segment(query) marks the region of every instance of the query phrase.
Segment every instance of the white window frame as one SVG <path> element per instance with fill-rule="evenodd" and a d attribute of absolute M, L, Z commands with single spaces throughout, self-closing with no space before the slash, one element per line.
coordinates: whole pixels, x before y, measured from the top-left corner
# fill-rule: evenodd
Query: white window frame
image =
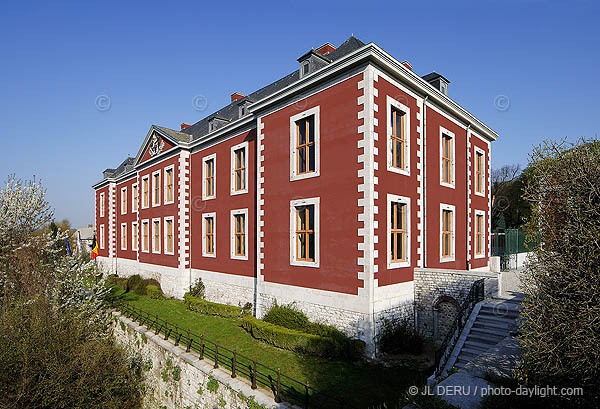
<path fill-rule="evenodd" d="M 150 189 L 152 207 L 157 207 L 161 205 L 160 201 L 161 195 L 161 172 L 162 171 L 158 170 L 152 173 L 152 180 L 151 191 Z M 155 194 L 155 184 L 156 176 L 158 176 L 158 180 L 157 183 L 159 191 L 158 193 L 159 203 L 155 202 L 156 195 Z"/>
<path fill-rule="evenodd" d="M 163 232 L 164 254 L 169 255 L 174 255 L 175 245 L 175 232 L 174 217 L 172 216 L 167 216 L 169 217 L 164 217 L 163 226 Z M 167 246 L 167 221 L 171 221 L 171 225 L 172 231 L 171 233 L 172 237 L 172 246 L 173 250 L 172 251 L 168 251 Z"/>
<path fill-rule="evenodd" d="M 410 128 L 410 108 L 387 95 L 387 115 L 386 119 L 387 127 L 387 170 L 396 173 L 408 176 L 410 176 Z M 392 166 L 393 161 L 392 152 L 391 136 L 393 129 L 392 125 L 390 122 L 392 108 L 404 112 L 403 118 L 404 122 L 405 136 L 405 150 L 404 154 L 405 162 L 405 166 L 403 170 Z"/>
<path fill-rule="evenodd" d="M 127 214 L 128 199 L 127 196 L 127 187 L 123 187 L 122 186 L 120 195 L 121 193 L 120 199 L 121 203 L 120 204 L 121 210 L 120 214 L 123 215 Z M 125 198 L 125 204 L 123 207 L 123 198 Z"/>
<path fill-rule="evenodd" d="M 474 235 L 474 243 L 475 243 L 473 251 L 474 257 L 476 259 L 484 258 L 486 255 L 486 232 L 487 228 L 486 227 L 486 220 L 485 211 L 481 210 L 474 210 L 475 216 L 475 225 L 473 230 L 475 234 Z M 483 216 L 482 223 L 482 229 L 481 233 L 482 241 L 482 247 L 481 245 L 482 253 L 477 255 L 477 216 Z"/>
<path fill-rule="evenodd" d="M 207 257 L 216 258 L 217 251 L 216 240 L 217 233 L 216 224 L 216 212 L 211 212 L 209 213 L 203 213 L 202 216 L 202 256 Z M 206 228 L 205 221 L 208 217 L 213 219 L 213 254 L 207 253 L 206 250 Z M 232 219 L 233 222 L 233 216 Z"/>
<path fill-rule="evenodd" d="M 485 197 L 486 179 L 486 168 L 485 151 L 479 147 L 475 146 L 474 151 L 474 169 L 473 173 L 475 177 L 474 178 L 474 191 L 477 196 Z M 482 192 L 477 191 L 477 154 L 482 154 Z"/>
<path fill-rule="evenodd" d="M 248 255 L 249 251 L 248 246 L 248 234 L 249 236 L 248 227 L 248 209 L 246 208 L 244 209 L 239 209 L 231 210 L 230 215 L 230 255 L 231 259 L 240 260 L 248 260 Z M 235 215 L 239 215 L 244 214 L 245 233 L 244 240 L 245 256 L 239 256 L 235 255 Z"/>
<path fill-rule="evenodd" d="M 231 175 L 230 182 L 230 195 L 235 195 L 248 193 L 248 182 L 249 178 L 248 175 L 249 171 L 248 166 L 249 161 L 248 158 L 248 142 L 246 141 L 231 147 L 231 162 L 230 171 Z M 244 149 L 245 168 L 245 188 L 241 190 L 235 190 L 235 151 L 240 149 Z"/>
<path fill-rule="evenodd" d="M 312 108 L 290 117 L 290 181 L 300 180 L 320 176 L 320 106 L 316 106 Z M 315 145 L 315 171 L 299 175 L 296 173 L 297 167 L 296 136 L 296 122 L 299 120 L 312 115 L 314 115 L 314 127 L 315 133 L 314 137 Z"/>
<path fill-rule="evenodd" d="M 440 206 L 439 221 L 440 219 L 440 234 L 439 232 L 440 246 L 439 248 L 440 252 L 440 262 L 450 262 L 455 261 L 456 249 L 456 210 L 454 205 L 452 205 L 441 203 Z M 452 224 L 451 247 L 451 256 L 447 257 L 443 257 L 443 210 L 448 210 L 452 211 Z"/>
<path fill-rule="evenodd" d="M 167 205 L 168 204 L 173 204 L 175 200 L 175 180 L 174 165 L 171 165 L 164 168 L 164 172 L 163 181 L 164 184 L 163 189 L 163 204 Z M 172 196 L 171 200 L 167 200 L 167 173 L 168 169 L 172 171 Z"/>
<path fill-rule="evenodd" d="M 120 238 L 121 246 L 121 250 L 127 250 L 127 239 L 128 241 L 127 232 L 127 223 L 121 223 Z M 125 232 L 125 240 L 123 240 L 123 232 Z"/>
<path fill-rule="evenodd" d="M 100 249 L 105 249 L 105 228 L 104 224 L 101 224 L 99 229 L 100 235 L 99 241 Z"/>
<path fill-rule="evenodd" d="M 387 268 L 390 269 L 410 267 L 411 263 L 411 213 L 410 198 L 402 196 L 390 194 L 387 194 L 387 246 L 386 250 L 387 254 Z M 390 215 L 391 215 L 392 203 L 399 203 L 407 205 L 406 212 L 406 225 L 407 237 L 405 243 L 405 249 L 407 257 L 407 260 L 402 262 L 392 261 L 391 254 L 391 233 L 392 221 Z"/>
<path fill-rule="evenodd" d="M 320 197 L 316 197 L 312 198 L 300 199 L 290 201 L 290 265 L 297 266 L 318 268 L 320 265 Z M 315 250 L 314 261 L 301 261 L 297 260 L 297 242 L 296 238 L 297 218 L 297 207 L 308 205 L 314 205 L 314 216 Z"/>
<path fill-rule="evenodd" d="M 142 228 L 140 229 L 141 235 L 142 236 L 140 240 L 142 245 L 141 247 L 142 247 L 141 251 L 144 253 L 148 253 L 150 252 L 150 248 L 152 245 L 151 229 L 150 224 L 150 220 L 148 219 L 143 219 L 142 222 Z M 144 249 L 144 227 L 145 225 L 148 233 L 148 248 Z"/>
<path fill-rule="evenodd" d="M 131 237 L 131 247 L 132 251 L 138 251 L 139 232 L 138 229 L 138 222 L 132 222 L 131 225 L 132 232 Z M 134 232 L 136 232 L 136 234 L 134 237 Z"/>
<path fill-rule="evenodd" d="M 162 250 L 161 241 L 161 237 L 162 237 L 160 233 L 161 225 L 161 218 L 153 218 L 151 222 L 152 226 L 151 231 L 151 245 L 152 253 L 155 254 L 161 254 L 161 248 Z M 158 226 L 159 232 L 158 236 L 159 238 L 158 246 L 158 250 L 156 250 L 155 241 L 155 226 L 156 222 L 158 222 Z"/>
<path fill-rule="evenodd" d="M 140 194 L 141 201 L 140 199 L 142 209 L 147 209 L 149 208 L 151 203 L 152 189 L 150 181 L 150 175 L 146 175 L 142 177 L 141 189 L 140 190 L 141 196 Z M 144 181 L 148 187 L 148 200 L 146 205 L 144 205 L 144 193 L 143 191 Z"/>
<path fill-rule="evenodd" d="M 99 199 L 100 203 L 99 204 L 99 217 L 105 217 L 105 194 L 103 191 L 101 194 L 100 192 Z"/>
<path fill-rule="evenodd" d="M 217 194 L 217 186 L 216 182 L 217 180 L 216 163 L 216 153 L 211 154 L 202 158 L 202 200 L 208 200 L 215 199 Z M 213 184 L 214 186 L 213 195 L 209 196 L 206 195 L 206 174 L 205 176 L 206 168 L 206 162 L 212 159 L 213 161 Z"/>
<path fill-rule="evenodd" d="M 133 185 L 132 183 L 132 193 L 131 208 L 131 212 L 136 214 L 139 207 L 140 194 L 140 191 L 138 187 L 138 183 L 134 183 Z M 134 193 L 137 189 L 137 201 L 133 199 L 135 197 Z"/>
<path fill-rule="evenodd" d="M 440 126 L 440 138 L 439 136 L 440 152 L 439 162 L 440 170 L 440 185 L 454 189 L 455 187 L 455 165 L 456 151 L 455 147 L 456 143 L 456 138 L 454 133 Z M 445 135 L 451 137 L 451 147 L 452 151 L 451 164 L 451 183 L 447 183 L 443 181 L 443 168 L 442 164 L 443 156 L 443 136 Z"/>

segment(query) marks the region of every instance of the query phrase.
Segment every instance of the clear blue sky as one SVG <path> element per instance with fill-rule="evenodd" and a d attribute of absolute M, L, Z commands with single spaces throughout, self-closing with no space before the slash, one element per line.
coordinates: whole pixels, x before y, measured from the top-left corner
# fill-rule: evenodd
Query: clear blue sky
<path fill-rule="evenodd" d="M 450 79 L 449 95 L 501 135 L 493 147 L 493 167 L 515 163 L 526 164 L 531 147 L 544 139 L 594 137 L 599 131 L 600 7 L 595 1 L 552 2 L 527 0 L 483 1 L 465 2 L 345 2 L 332 5 L 327 2 L 281 1 L 259 5 L 255 2 L 98 2 L 3 2 L 0 8 L 0 115 L 1 124 L 0 179 L 14 172 L 20 178 L 41 177 L 58 220 L 67 217 L 76 227 L 93 222 L 93 192 L 90 185 L 100 180 L 102 169 L 116 166 L 129 154 L 134 156 L 152 123 L 177 129 L 181 122 L 193 122 L 228 103 L 231 92 L 249 93 L 297 69 L 296 59 L 307 50 L 329 41 L 337 46 L 352 34 L 366 43 L 373 41 L 400 60 L 410 60 L 419 75 L 436 70 Z M 196 95 L 205 95 L 208 105 L 206 112 L 195 111 L 192 102 Z M 95 102 L 99 95 L 109 96 L 111 103 L 108 111 L 97 110 Z M 507 96 L 510 103 L 507 110 L 498 110 L 493 103 L 497 95 Z"/>

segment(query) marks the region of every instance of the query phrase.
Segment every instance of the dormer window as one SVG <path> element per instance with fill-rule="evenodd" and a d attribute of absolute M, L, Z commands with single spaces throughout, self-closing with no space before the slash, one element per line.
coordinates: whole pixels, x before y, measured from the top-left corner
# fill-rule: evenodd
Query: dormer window
<path fill-rule="evenodd" d="M 313 49 L 312 49 L 297 60 L 300 64 L 299 71 L 299 77 L 302 78 L 317 71 L 331 62 L 329 58 L 325 56 L 320 54 Z"/>
<path fill-rule="evenodd" d="M 307 61 L 303 64 L 302 68 L 302 72 L 303 76 L 308 74 L 309 72 L 309 62 Z"/>
<path fill-rule="evenodd" d="M 215 129 L 215 122 L 214 118 L 209 121 L 209 132 L 213 132 Z"/>
<path fill-rule="evenodd" d="M 251 101 L 246 99 L 247 100 L 240 101 L 239 104 L 239 118 L 241 118 L 245 116 L 249 113 L 249 109 L 248 108 L 249 106 L 252 102 Z"/>

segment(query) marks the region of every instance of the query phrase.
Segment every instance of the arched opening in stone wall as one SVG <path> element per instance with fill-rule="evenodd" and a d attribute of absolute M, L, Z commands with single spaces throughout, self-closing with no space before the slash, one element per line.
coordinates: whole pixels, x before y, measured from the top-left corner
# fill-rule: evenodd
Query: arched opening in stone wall
<path fill-rule="evenodd" d="M 439 341 L 443 341 L 451 327 L 460 309 L 460 304 L 456 299 L 450 296 L 444 295 L 439 297 L 433 304 L 434 332 L 434 340 Z"/>

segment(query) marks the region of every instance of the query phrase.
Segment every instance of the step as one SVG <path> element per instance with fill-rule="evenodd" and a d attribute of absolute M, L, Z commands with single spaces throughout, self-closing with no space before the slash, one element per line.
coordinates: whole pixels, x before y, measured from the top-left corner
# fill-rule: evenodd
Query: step
<path fill-rule="evenodd" d="M 483 314 L 479 313 L 476 319 L 476 323 L 478 321 L 488 322 L 492 322 L 501 324 L 512 325 L 516 323 L 516 320 L 508 318 L 502 318 L 491 315 Z"/>
<path fill-rule="evenodd" d="M 495 345 L 503 339 L 505 338 L 501 336 L 496 336 L 484 335 L 469 333 L 466 340 L 470 340 L 486 344 Z"/>
<path fill-rule="evenodd" d="M 481 354 L 483 352 L 482 351 L 468 347 L 469 346 L 463 346 L 459 355 L 465 354 L 467 356 L 475 357 Z"/>
<path fill-rule="evenodd" d="M 470 334 L 476 334 L 480 336 L 491 336 L 504 338 L 510 334 L 509 329 L 493 328 L 472 327 L 470 331 Z"/>
<path fill-rule="evenodd" d="M 506 323 L 500 323 L 492 321 L 476 320 L 473 324 L 472 328 L 480 328 L 492 330 L 497 329 L 497 330 L 508 331 L 511 325 Z"/>
<path fill-rule="evenodd" d="M 461 369 L 465 367 L 466 362 L 460 362 L 457 360 L 454 365 L 457 369 Z"/>
<path fill-rule="evenodd" d="M 498 309 L 486 307 L 482 307 L 480 310 L 479 314 L 481 314 L 498 317 L 499 318 L 505 318 L 516 319 L 520 317 L 520 312 L 516 311 Z"/>
<path fill-rule="evenodd" d="M 479 350 L 482 352 L 488 351 L 490 348 L 494 346 L 486 343 L 483 343 L 467 339 L 464 344 L 466 346 L 470 348 L 475 350 Z"/>

